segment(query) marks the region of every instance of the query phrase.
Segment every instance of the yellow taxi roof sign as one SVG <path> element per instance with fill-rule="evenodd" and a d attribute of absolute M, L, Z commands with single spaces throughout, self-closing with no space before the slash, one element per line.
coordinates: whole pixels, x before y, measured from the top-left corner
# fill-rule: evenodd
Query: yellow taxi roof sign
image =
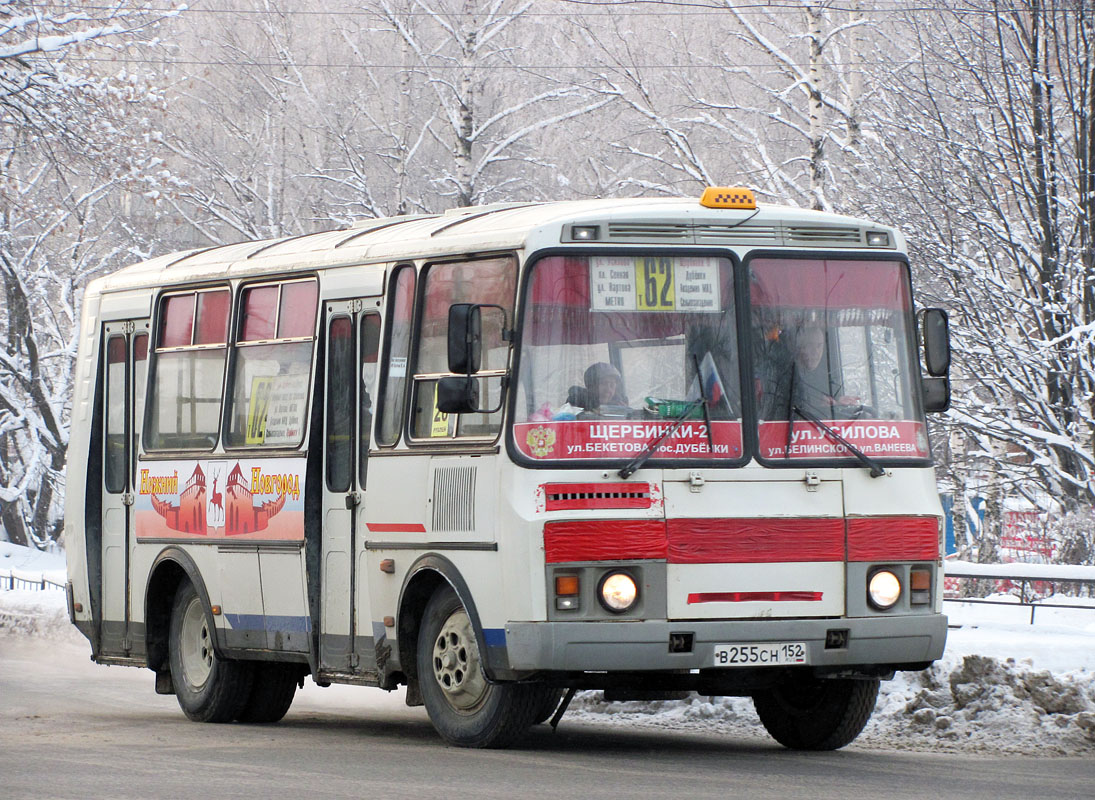
<path fill-rule="evenodd" d="M 714 208 L 755 209 L 756 205 L 755 195 L 751 189 L 740 187 L 707 187 L 700 199 L 700 204 L 705 207 Z"/>

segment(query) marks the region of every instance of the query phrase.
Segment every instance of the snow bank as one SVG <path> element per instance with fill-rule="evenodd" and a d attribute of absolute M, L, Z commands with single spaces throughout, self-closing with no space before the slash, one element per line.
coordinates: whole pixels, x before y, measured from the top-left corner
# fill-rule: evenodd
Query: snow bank
<path fill-rule="evenodd" d="M 862 748 L 1065 755 L 1095 754 L 1095 610 L 1038 610 L 1036 625 L 1029 625 L 1029 608 L 1016 605 L 1000 606 L 946 603 L 952 625 L 944 658 L 925 671 L 898 674 L 894 680 L 883 683 L 874 715 L 853 746 Z M 711 698 L 694 696 L 681 701 L 604 703 L 601 692 L 580 692 L 565 717 L 595 724 L 710 731 L 734 739 L 768 739 L 748 698 Z M 68 620 L 63 591 L 0 590 L 0 636 L 29 636 L 85 642 Z M 19 570 L 57 570 L 56 558 L 62 559 L 59 581 L 63 580 L 63 557 L 21 554 L 12 544 L 0 543 L 0 570 L 8 566 L 9 560 L 20 559 Z"/>

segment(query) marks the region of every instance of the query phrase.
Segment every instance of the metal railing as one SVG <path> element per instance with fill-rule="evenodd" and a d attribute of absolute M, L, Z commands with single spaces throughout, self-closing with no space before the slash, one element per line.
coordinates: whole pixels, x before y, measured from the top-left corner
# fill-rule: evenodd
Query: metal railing
<path fill-rule="evenodd" d="M 0 590 L 13 590 L 17 589 L 32 590 L 65 590 L 65 583 L 59 583 L 41 574 L 22 573 L 9 569 L 0 571 Z"/>
<path fill-rule="evenodd" d="M 1095 605 L 1038 601 L 1031 584 L 1048 583 L 1054 587 L 1058 584 L 1087 586 L 1095 593 L 1095 579 L 1078 575 L 1079 571 L 1066 565 L 984 564 L 957 565 L 944 564 L 944 578 L 950 578 L 997 581 L 1006 581 L 1019 587 L 1018 603 L 1006 600 L 971 597 L 945 597 L 945 602 L 954 602 L 1014 607 L 1018 605 L 1030 607 L 1030 625 L 1035 623 L 1035 613 L 1038 608 L 1056 608 L 1095 611 Z"/>

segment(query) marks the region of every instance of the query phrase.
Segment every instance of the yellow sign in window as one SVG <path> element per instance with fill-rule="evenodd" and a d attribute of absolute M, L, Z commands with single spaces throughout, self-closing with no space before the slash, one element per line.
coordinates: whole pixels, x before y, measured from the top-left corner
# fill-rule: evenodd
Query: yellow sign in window
<path fill-rule="evenodd" d="M 445 437 L 449 436 L 450 414 L 443 413 L 438 410 L 438 394 L 439 382 L 435 382 L 434 386 L 433 403 L 434 410 L 433 415 L 430 434 L 431 438 L 436 437 Z"/>
<path fill-rule="evenodd" d="M 646 257 L 637 260 L 636 308 L 641 311 L 671 311 L 675 309 L 674 292 L 674 264 L 671 258 Z"/>
<path fill-rule="evenodd" d="M 247 421 L 245 441 L 246 444 L 264 444 L 266 436 L 266 425 L 274 379 L 270 377 L 256 377 L 252 379 Z"/>

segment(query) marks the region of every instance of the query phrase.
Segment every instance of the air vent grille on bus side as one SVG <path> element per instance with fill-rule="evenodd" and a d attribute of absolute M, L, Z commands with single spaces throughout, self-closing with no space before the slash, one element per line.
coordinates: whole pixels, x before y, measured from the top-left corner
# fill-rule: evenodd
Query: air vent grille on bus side
<path fill-rule="evenodd" d="M 837 243 L 847 245 L 863 245 L 863 239 L 860 229 L 853 227 L 823 227 L 787 225 L 785 229 L 785 235 L 788 242 L 811 243 Z"/>
<path fill-rule="evenodd" d="M 595 484 L 560 483 L 543 485 L 546 511 L 603 508 L 619 509 L 624 508 L 650 508 L 654 502 L 651 485 L 644 483 L 617 483 Z"/>
<path fill-rule="evenodd" d="M 725 225 L 700 223 L 694 226 L 695 239 L 697 244 L 730 244 L 735 243 L 760 244 L 781 244 L 783 237 L 779 225 L 759 225 L 729 224 Z"/>
<path fill-rule="evenodd" d="M 450 532 L 475 530 L 475 501 L 476 467 L 439 467 L 435 469 L 433 478 L 432 527 L 433 531 L 446 531 Z"/>
<path fill-rule="evenodd" d="M 692 241 L 693 237 L 691 226 L 687 224 L 638 223 L 608 223 L 608 239 L 620 241 Z"/>

